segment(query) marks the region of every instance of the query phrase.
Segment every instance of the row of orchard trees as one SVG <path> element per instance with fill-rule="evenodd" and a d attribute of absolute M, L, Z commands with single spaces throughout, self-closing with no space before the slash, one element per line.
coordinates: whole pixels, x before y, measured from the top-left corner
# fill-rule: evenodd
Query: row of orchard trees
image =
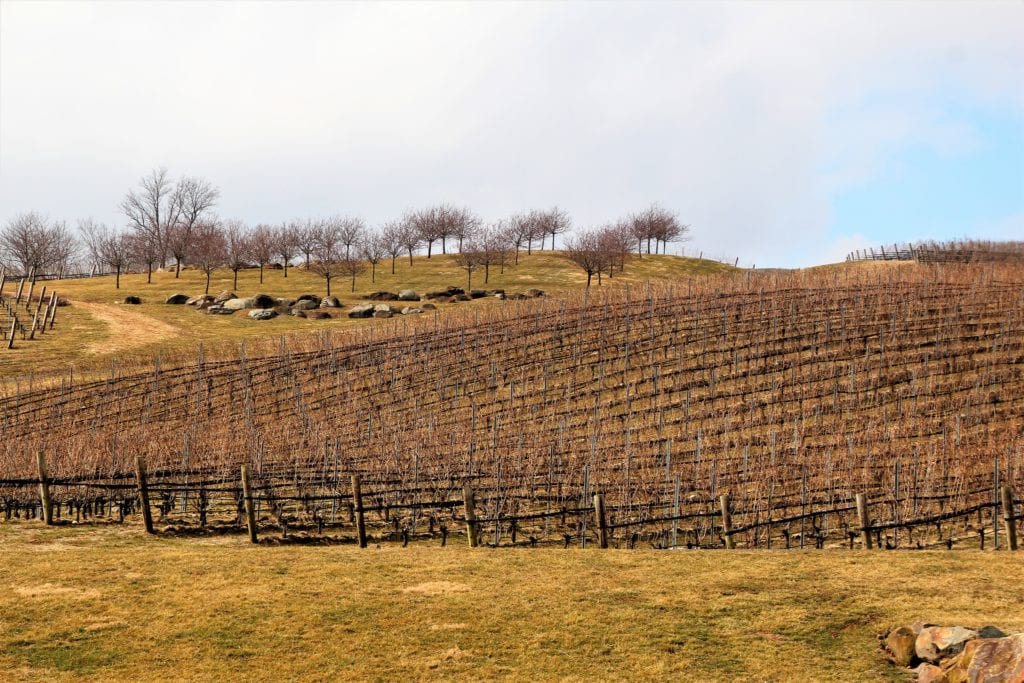
<path fill-rule="evenodd" d="M 398 258 L 424 252 L 429 259 L 438 247 L 443 255 L 453 246 L 459 266 L 465 269 L 471 284 L 473 271 L 483 270 L 486 283 L 492 268 L 518 262 L 520 252 L 556 247 L 556 238 L 572 229 L 570 215 L 558 208 L 530 211 L 487 222 L 467 208 L 445 204 L 405 212 L 400 218 L 372 228 L 358 218 L 347 216 L 299 219 L 272 225 L 221 219 L 215 211 L 221 192 L 206 179 L 187 176 L 174 180 L 163 167 L 142 178 L 137 188 L 130 189 L 118 206 L 127 223 L 122 230 L 87 220 L 79 221 L 77 241 L 64 222 L 55 222 L 35 212 L 19 215 L 0 230 L 0 264 L 25 274 L 66 272 L 71 263 L 85 261 L 90 272 L 114 272 L 118 288 L 121 274 L 130 270 L 146 271 L 150 282 L 153 270 L 172 264 L 177 278 L 183 265 L 190 264 L 205 272 L 208 284 L 215 269 L 230 269 L 236 277 L 239 270 L 257 265 L 262 283 L 264 267 L 275 264 L 287 271 L 296 262 L 325 278 L 328 292 L 335 277 L 350 279 L 354 290 L 356 276 L 368 270 L 374 280 L 378 265 L 389 259 L 392 274 Z M 655 206 L 596 230 L 584 230 L 565 241 L 567 255 L 590 275 L 623 269 L 626 256 L 633 248 L 637 253 L 665 251 L 669 243 L 685 239 L 689 230 L 670 211 Z M 590 252 L 599 253 L 601 265 L 594 267 Z M 597 239 L 600 249 L 587 247 Z"/>

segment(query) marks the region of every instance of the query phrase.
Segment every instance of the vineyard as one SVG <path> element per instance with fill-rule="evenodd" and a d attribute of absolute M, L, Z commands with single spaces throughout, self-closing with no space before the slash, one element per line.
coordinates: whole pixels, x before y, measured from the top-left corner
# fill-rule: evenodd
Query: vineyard
<path fill-rule="evenodd" d="M 471 544 L 681 548 L 1006 547 L 1014 543 L 1024 482 L 1024 269 L 1010 263 L 718 276 L 525 301 L 272 342 L 242 344 L 231 354 L 154 360 L 148 368 L 111 366 L 108 378 L 84 382 L 71 376 L 42 389 L 11 381 L 0 394 L 0 505 L 7 520 L 41 517 L 54 523 L 142 519 L 157 533 L 202 534 L 248 529 L 252 539 L 276 542 L 446 542 L 465 533 Z"/>

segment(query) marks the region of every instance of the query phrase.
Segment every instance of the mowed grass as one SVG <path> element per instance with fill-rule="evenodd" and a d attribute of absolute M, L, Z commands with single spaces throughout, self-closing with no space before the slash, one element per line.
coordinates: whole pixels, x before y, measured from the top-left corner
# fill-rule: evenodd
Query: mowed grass
<path fill-rule="evenodd" d="M 230 316 L 208 316 L 189 307 L 163 304 L 173 293 L 202 294 L 206 286 L 203 272 L 187 268 L 176 279 L 173 272 L 155 272 L 149 284 L 145 274 L 123 274 L 119 290 L 113 276 L 39 283 L 71 301 L 71 306 L 58 308 L 56 329 L 31 341 L 17 340 L 15 350 L 0 349 L 0 377 L 55 373 L 67 374 L 73 366 L 80 370 L 101 367 L 116 357 L 149 360 L 161 350 L 182 351 L 203 343 L 208 345 L 254 337 L 264 338 L 307 333 L 322 329 L 381 324 L 380 320 L 351 320 L 344 316 L 329 320 L 310 320 L 289 316 L 259 322 L 250 320 L 243 311 Z M 452 285 L 467 288 L 467 276 L 451 255 L 435 255 L 430 257 L 398 258 L 392 275 L 390 259 L 379 264 L 374 281 L 369 270 L 357 279 L 354 293 L 350 279 L 333 278 L 331 291 L 346 307 L 364 301 L 372 291 L 415 289 L 420 295 Z M 520 264 L 492 269 L 485 285 L 483 270 L 473 273 L 473 288 L 504 289 L 511 293 L 536 287 L 552 294 L 583 288 L 587 275 L 559 253 L 535 251 L 532 255 L 520 254 Z M 325 295 L 326 280 L 299 267 L 290 268 L 286 279 L 282 270 L 265 269 L 262 285 L 256 268 L 239 271 L 237 288 L 230 270 L 215 271 L 209 290 L 214 296 L 227 289 L 243 297 L 262 293 L 289 298 L 308 293 Z M 663 255 L 629 259 L 624 273 L 603 281 L 605 286 L 618 286 L 651 280 L 676 279 L 736 271 L 732 267 L 715 261 Z M 440 306 L 442 310 L 502 304 L 493 298 Z M 130 306 L 120 303 L 129 295 L 139 296 L 144 303 Z M 10 282 L 4 292 L 14 294 Z"/>
<path fill-rule="evenodd" d="M 46 528 L 34 522 L 0 524 L 0 677 L 4 680 L 480 680 L 655 680 L 730 681 L 904 680 L 906 676 L 878 657 L 875 633 L 886 626 L 915 620 L 1024 629 L 1024 582 L 1019 581 L 1021 556 L 1003 552 L 780 551 L 768 552 L 521 549 L 469 549 L 457 538 L 447 547 L 386 545 L 360 550 L 353 546 L 250 546 L 242 535 L 202 539 L 149 538 L 135 526 Z"/>

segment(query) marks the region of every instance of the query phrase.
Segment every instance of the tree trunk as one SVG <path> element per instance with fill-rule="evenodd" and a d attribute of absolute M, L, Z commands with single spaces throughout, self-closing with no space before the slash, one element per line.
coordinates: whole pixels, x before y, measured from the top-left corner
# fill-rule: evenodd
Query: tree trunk
<path fill-rule="evenodd" d="M 261 262 L 259 265 L 259 282 L 262 286 L 263 282 L 263 272 L 264 264 Z"/>
<path fill-rule="evenodd" d="M 642 258 L 642 238 L 638 238 L 638 248 L 637 255 L 638 253 L 638 258 Z"/>
<path fill-rule="evenodd" d="M 178 279 L 180 275 L 180 266 L 181 268 L 180 258 L 176 257 L 175 278 L 176 279 Z"/>
<path fill-rule="evenodd" d="M 588 275 L 587 283 L 587 287 L 588 289 L 591 285 L 592 275 L 592 271 L 587 271 L 587 277 Z"/>
<path fill-rule="evenodd" d="M 371 266 L 371 282 L 375 284 L 375 275 L 376 263 L 372 263 Z"/>
<path fill-rule="evenodd" d="M 289 260 L 285 259 L 283 265 L 284 274 L 284 278 L 287 278 L 288 274 L 288 261 Z"/>
<path fill-rule="evenodd" d="M 234 284 L 233 285 L 233 289 L 237 291 L 238 287 L 237 282 L 238 275 L 238 271 L 236 268 L 233 272 L 234 279 L 233 280 Z"/>
<path fill-rule="evenodd" d="M 326 296 L 331 296 L 331 288 L 330 290 L 331 283 L 331 277 L 329 273 L 325 275 L 326 281 Z"/>
<path fill-rule="evenodd" d="M 518 243 L 517 245 L 516 243 L 515 250 L 515 262 L 514 260 L 515 265 L 518 265 L 519 247 Z"/>
<path fill-rule="evenodd" d="M 148 263 L 147 266 L 147 284 L 151 284 L 152 282 L 152 276 L 153 268 L 152 270 L 153 263 Z"/>
<path fill-rule="evenodd" d="M 446 256 L 446 236 L 442 236 L 441 238 L 442 244 L 442 254 Z"/>
<path fill-rule="evenodd" d="M 432 245 L 433 241 L 431 240 L 432 241 L 428 241 L 428 253 L 427 255 L 429 260 L 431 258 L 432 252 Z"/>
<path fill-rule="evenodd" d="M 115 289 L 119 289 L 120 281 L 120 266 L 119 266 L 114 270 L 116 270 L 115 281 Z"/>
<path fill-rule="evenodd" d="M 410 247 L 408 250 L 410 267 L 412 267 L 413 263 L 413 249 Z"/>
<path fill-rule="evenodd" d="M 485 263 L 485 285 L 488 284 L 489 280 L 489 263 Z"/>
<path fill-rule="evenodd" d="M 540 251 L 544 251 L 545 247 L 546 239 L 546 233 L 542 233 L 541 238 L 541 240 Z"/>
<path fill-rule="evenodd" d="M 355 290 L 356 280 L 356 276 L 354 272 L 352 276 L 351 287 L 351 291 L 354 292 Z"/>
<path fill-rule="evenodd" d="M 394 276 L 395 273 L 395 262 L 397 257 L 396 255 L 392 255 L 391 266 L 392 270 L 391 271 Z"/>
<path fill-rule="evenodd" d="M 602 270 L 598 268 L 597 272 L 598 280 L 598 286 L 601 286 L 602 282 Z"/>
<path fill-rule="evenodd" d="M 472 288 L 471 283 L 472 271 L 468 269 L 467 270 L 468 281 L 467 288 L 467 293 L 468 295 Z"/>
<path fill-rule="evenodd" d="M 212 272 L 213 271 L 208 270 L 206 273 L 206 284 L 204 294 L 209 294 L 210 283 Z"/>

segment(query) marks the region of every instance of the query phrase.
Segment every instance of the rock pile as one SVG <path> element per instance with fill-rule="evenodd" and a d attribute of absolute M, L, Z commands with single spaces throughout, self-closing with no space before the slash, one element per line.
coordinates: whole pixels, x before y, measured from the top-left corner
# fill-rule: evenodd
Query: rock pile
<path fill-rule="evenodd" d="M 992 626 L 975 629 L 958 626 L 940 626 L 922 623 L 917 623 L 910 627 L 902 626 L 879 634 L 880 646 L 887 659 L 897 666 L 915 669 L 919 683 L 964 683 L 978 681 L 989 683 L 1024 683 L 1024 633 L 1009 635 Z"/>

